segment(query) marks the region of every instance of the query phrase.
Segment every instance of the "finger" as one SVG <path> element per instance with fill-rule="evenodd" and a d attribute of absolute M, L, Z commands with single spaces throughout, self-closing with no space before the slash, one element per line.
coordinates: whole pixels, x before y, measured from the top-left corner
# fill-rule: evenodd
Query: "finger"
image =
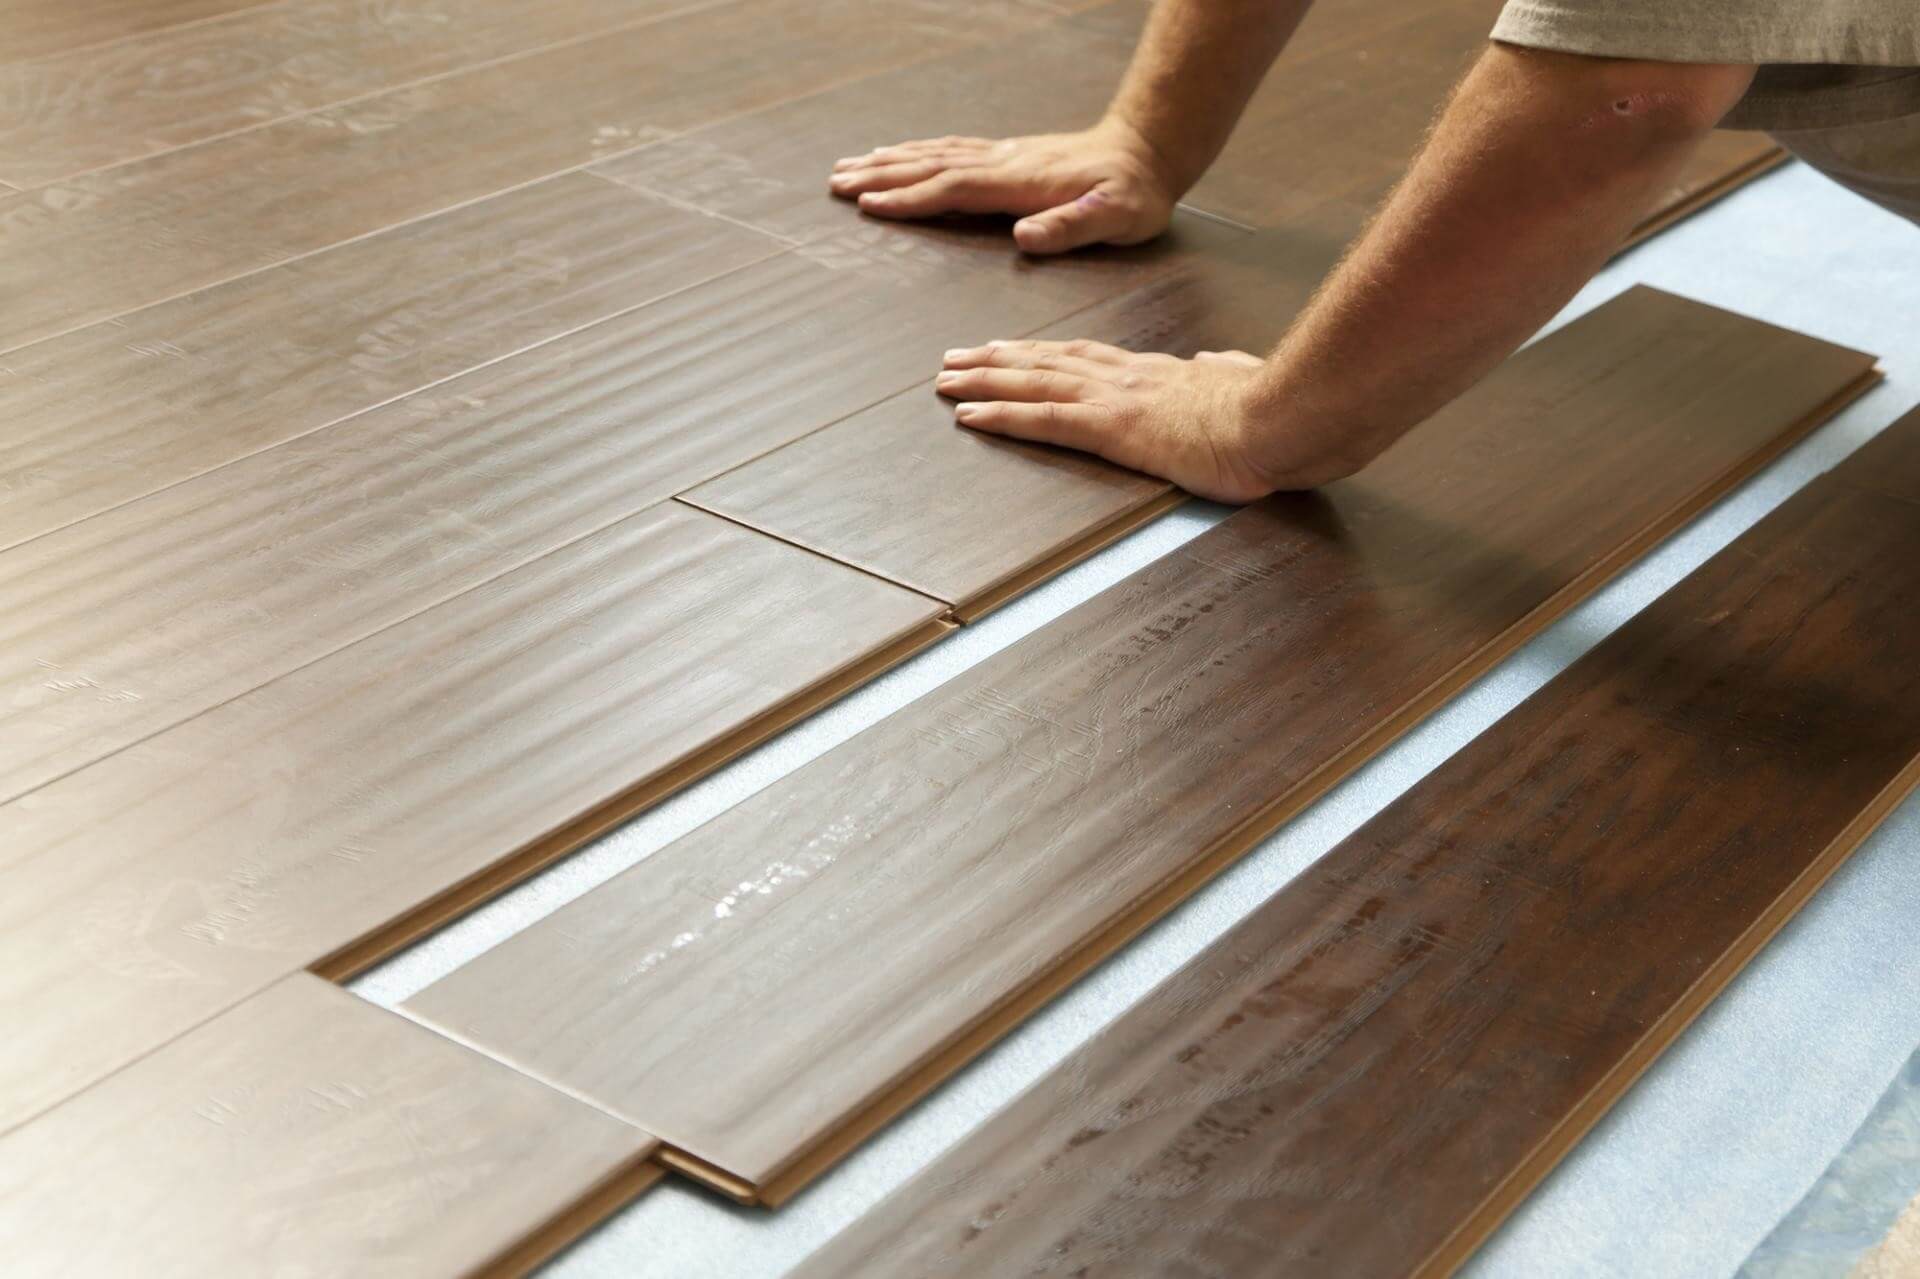
<path fill-rule="evenodd" d="M 972 154 L 987 150 L 995 144 L 989 139 L 956 137 L 919 140 L 877 148 L 863 155 L 846 157 L 835 162 L 834 169 L 859 167 L 863 165 L 921 158 L 926 155 L 947 152 Z"/>
<path fill-rule="evenodd" d="M 1022 183 L 1012 181 L 990 169 L 949 169 L 908 187 L 862 194 L 859 198 L 860 209 L 875 215 L 892 218 L 918 218 L 950 213 L 983 213 L 1018 212 L 1031 205 Z"/>
<path fill-rule="evenodd" d="M 1085 377 L 1047 370 L 976 368 L 941 372 L 935 379 L 936 390 L 942 395 L 967 401 L 984 400 L 1019 402 L 1055 401 L 1073 403 L 1090 399 L 1097 385 Z"/>
<path fill-rule="evenodd" d="M 990 368 L 1060 372 L 1095 381 L 1110 382 L 1124 365 L 1066 354 L 1057 348 L 1065 344 L 1053 344 L 1054 350 L 1023 343 L 1008 343 L 973 349 L 979 353 L 957 350 L 945 352 L 942 366 L 953 371 Z"/>
<path fill-rule="evenodd" d="M 1111 420 L 1101 409 L 1089 405 L 1048 402 L 988 402 L 964 402 L 956 407 L 955 420 L 967 427 L 1019 439 L 1052 444 L 1097 453 L 1104 438 L 1104 428 Z"/>
<path fill-rule="evenodd" d="M 1097 242 L 1123 242 L 1128 239 L 1136 221 L 1135 210 L 1103 187 L 1097 186 L 1069 202 L 1019 220 L 1012 229 L 1016 243 L 1025 252 L 1039 254 L 1059 253 Z"/>
<path fill-rule="evenodd" d="M 834 194 L 844 197 L 854 197 L 869 191 L 891 190 L 923 181 L 945 171 L 945 164 L 935 159 L 909 163 L 887 164 L 832 174 L 829 183 L 830 189 Z"/>
<path fill-rule="evenodd" d="M 1261 358 L 1242 350 L 1231 350 L 1227 351 L 1200 351 L 1193 356 L 1196 362 L 1216 363 L 1243 366 L 1261 366 L 1264 362 Z"/>
<path fill-rule="evenodd" d="M 1037 367 L 1040 360 L 1080 360 L 1103 365 L 1124 365 L 1136 358 L 1134 353 L 1119 347 L 1083 339 L 1065 341 L 1025 340 L 991 342 L 982 346 L 952 349 L 945 353 L 944 362 L 948 368 L 966 368 L 984 366 L 1017 367 Z"/>

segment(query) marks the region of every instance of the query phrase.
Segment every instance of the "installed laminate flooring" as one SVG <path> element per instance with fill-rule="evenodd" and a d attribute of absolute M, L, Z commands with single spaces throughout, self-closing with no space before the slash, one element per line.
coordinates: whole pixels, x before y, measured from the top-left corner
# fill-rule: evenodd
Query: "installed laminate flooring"
<path fill-rule="evenodd" d="M 1812 426 L 1871 380 L 1869 357 L 1652 291 L 1636 289 L 1522 353 L 1353 481 L 1251 508 L 460 969 L 408 1003 L 415 1015 L 656 1133 L 668 1159 L 734 1194 L 777 1203 L 945 1073 L 1605 577 Z"/>
<path fill-rule="evenodd" d="M 521 1272 L 579 1230 L 578 1206 L 609 1208 L 657 1178 L 648 1135 L 306 974 L 297 973 L 170 1044 L 36 1124 L 0 1139 L 0 1251 L 9 1275 L 67 1279 L 233 1275 L 456 1276 Z"/>
<path fill-rule="evenodd" d="M 63 0 L 59 4 L 19 3 L 9 5 L 5 14 L 5 44 L 0 45 L 0 63 L 52 56 L 146 32 L 203 20 L 262 5 L 264 0 Z"/>
<path fill-rule="evenodd" d="M 1446 1274 L 1466 1256 L 1920 778 L 1920 557 L 1920 503 L 1885 495 L 1892 483 L 1920 492 L 1920 414 L 1912 415 L 1781 507 L 1342 843 L 991 1121 L 813 1259 L 805 1276 L 1126 1272 L 1251 1276 Z"/>
<path fill-rule="evenodd" d="M 926 379 L 943 349 L 996 322 L 1024 331 L 1169 268 L 1186 249 L 1243 234 L 1196 218 L 1193 235 L 1031 270 L 986 236 L 905 230 L 878 240 L 866 226 L 744 267 L 0 553 L 0 800 L 12 798 L 229 699 L 535 557 Z M 757 234 L 693 214 L 653 206 L 661 243 L 645 243 L 667 278 L 762 253 Z M 1028 488 L 1059 507 L 1050 525 L 1065 538 L 1112 537 L 1118 529 L 1086 509 L 1113 486 L 1151 483 L 1091 462 Z M 572 177 L 640 206 L 642 197 L 588 175 Z M 214 443 L 189 434 L 182 451 L 207 451 Z M 927 287 L 940 288 L 943 306 L 922 305 Z"/>
<path fill-rule="evenodd" d="M 407 83 L 698 6 L 698 0 L 545 0 L 537 6 L 506 0 L 304 0 L 240 10 L 234 14 L 23 63 L 0 64 L 0 179 L 27 188 Z"/>
<path fill-rule="evenodd" d="M 779 251 L 782 245 L 738 226 L 667 206 L 586 174 L 565 175 L 18 350 L 0 362 L 0 550 L 173 485 L 380 404 Z"/>
<path fill-rule="evenodd" d="M 788 723 L 846 683 L 938 636 L 940 604 L 672 501 L 559 550 L 0 808 L 0 1007 L 7 1009 L 7 1034 L 0 1037 L 0 1130 L 27 1119 L 301 967 L 340 978 Z"/>
<path fill-rule="evenodd" d="M 765 107 L 825 85 L 907 63 L 1032 22 L 1035 11 L 1006 0 L 991 0 L 959 10 L 886 0 L 740 0 L 384 93 L 0 199 L 0 291 L 9 301 L 0 323 L 0 352 L 560 172 L 735 113 Z"/>
<path fill-rule="evenodd" d="M 955 427 L 950 404 L 920 386 L 688 491 L 685 500 L 945 600 L 964 617 L 975 617 L 1027 584 L 1180 497 L 1167 483 L 1073 452 L 1002 439 Z M 1334 261 L 1331 245 L 1323 252 L 1294 237 L 1269 233 L 1221 243 L 1187 267 L 1051 325 L 1044 336 L 1071 336 L 1188 354 L 1223 336 L 1259 350 L 1273 343 Z M 974 333 L 965 344 L 1012 333 Z"/>

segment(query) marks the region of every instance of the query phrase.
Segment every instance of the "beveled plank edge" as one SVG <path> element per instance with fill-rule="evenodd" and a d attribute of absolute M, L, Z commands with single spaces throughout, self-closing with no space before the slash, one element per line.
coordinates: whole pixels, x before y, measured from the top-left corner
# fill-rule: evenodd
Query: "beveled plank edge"
<path fill-rule="evenodd" d="M 1650 520 L 1641 532 L 1586 568 L 1514 626 L 1412 698 L 1374 728 L 1281 795 L 1248 816 L 1160 885 L 1028 982 L 1009 1000 L 961 1030 L 946 1046 L 886 1084 L 844 1122 L 754 1187 L 756 1202 L 776 1208 L 1035 1011 L 1126 944 L 1467 685 L 1499 663 L 1592 592 L 1877 384 L 1884 374 L 1874 365 L 1767 443 Z M 661 1159 L 677 1170 L 738 1199 L 737 1192 L 707 1180 L 702 1172 L 714 1166 L 694 1154 L 663 1143 Z M 729 1183 L 751 1184 L 721 1169 Z"/>
<path fill-rule="evenodd" d="M 661 1180 L 666 1174 L 651 1154 L 645 1154 L 586 1191 L 573 1203 L 474 1273 L 487 1279 L 522 1279 Z"/>
<path fill-rule="evenodd" d="M 60 173 L 34 181 L 3 183 L 17 191 L 38 190 L 205 144 L 256 131 L 296 119 L 357 104 L 533 56 L 598 39 L 627 30 L 746 2 L 742 0 L 682 0 L 682 6 L 642 18 L 608 22 L 607 26 L 585 34 L 536 45 L 405 80 L 240 125 L 148 151 L 136 152 L 106 163 Z M 247 15 L 264 6 L 251 6 L 184 25 L 212 24 Z M 130 43 L 163 35 L 174 28 L 163 27 L 122 37 L 118 42 Z"/>
<path fill-rule="evenodd" d="M 1476 1209 L 1410 1274 L 1416 1279 L 1443 1279 L 1456 1271 L 1681 1034 L 1813 896 L 1902 801 L 1920 786 L 1920 756 L 1916 756 L 1799 874 L 1794 880 L 1689 987 L 1680 1000 L 1655 1022 L 1623 1057 L 1540 1143 L 1491 1190 Z"/>
<path fill-rule="evenodd" d="M 1657 211 L 1636 226 L 1615 251 L 1616 256 L 1635 247 L 1663 231 L 1701 211 L 1747 183 L 1785 164 L 1792 157 L 1783 147 L 1775 146 L 1747 163 L 1732 170 L 1680 200 Z"/>
<path fill-rule="evenodd" d="M 81 43 L 67 48 L 50 50 L 17 58 L 0 57 L 0 65 L 20 65 L 49 60 L 84 52 L 91 52 L 134 41 L 163 32 L 177 31 L 213 23 L 240 13 L 288 4 L 291 0 L 248 0 L 232 9 L 141 30 Z"/>
<path fill-rule="evenodd" d="M 1178 488 L 1168 488 L 1083 533 L 1046 556 L 998 582 L 953 605 L 950 615 L 962 625 L 977 621 L 1013 599 L 1105 548 L 1135 530 L 1184 504 L 1191 496 Z"/>
<path fill-rule="evenodd" d="M 341 984 L 604 834 L 926 648 L 954 630 L 956 625 L 941 616 L 932 618 L 824 679 L 819 681 L 631 787 L 310 965 L 308 972 Z"/>

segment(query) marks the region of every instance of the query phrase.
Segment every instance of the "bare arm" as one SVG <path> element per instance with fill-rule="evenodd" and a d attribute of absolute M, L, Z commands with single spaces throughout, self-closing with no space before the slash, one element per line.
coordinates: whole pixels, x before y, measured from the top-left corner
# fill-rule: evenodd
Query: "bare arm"
<path fill-rule="evenodd" d="M 1058 252 L 1096 242 L 1127 244 L 1150 239 L 1165 229 L 1173 206 L 1218 155 L 1255 88 L 1302 18 L 1312 0 L 1163 0 L 1155 5 L 1121 86 L 1102 120 L 1078 132 L 999 139 L 945 137 L 898 144 L 838 161 L 829 184 L 835 195 L 858 199 L 862 211 L 879 217 L 919 218 L 951 213 L 1004 213 L 1019 216 L 1013 233 L 1021 249 L 1037 253 Z"/>
<path fill-rule="evenodd" d="M 1277 489 L 1311 487 L 1353 472 L 1493 368 L 1576 292 L 1617 247 L 1706 133 L 1744 93 L 1754 69 L 1601 59 L 1492 46 L 1464 79 L 1402 182 L 1268 359 L 1239 355 L 1191 361 L 1061 344 L 1010 343 L 950 353 L 939 390 L 961 401 L 956 416 L 968 426 L 1080 448 L 1171 479 L 1204 496 L 1243 502 Z"/>

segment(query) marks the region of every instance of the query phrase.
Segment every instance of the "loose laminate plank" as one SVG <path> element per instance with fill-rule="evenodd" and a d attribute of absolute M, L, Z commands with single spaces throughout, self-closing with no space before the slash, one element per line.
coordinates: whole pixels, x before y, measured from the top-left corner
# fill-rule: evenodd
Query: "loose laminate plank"
<path fill-rule="evenodd" d="M 593 161 L 734 113 L 764 107 L 834 82 L 906 63 L 1033 21 L 1034 10 L 1003 0 L 952 10 L 891 0 L 742 0 L 486 66 L 0 198 L 0 292 L 9 302 L 0 322 L 0 351 L 82 326 Z"/>
<path fill-rule="evenodd" d="M 565 175 L 13 352 L 0 367 L 0 550 L 159 490 L 390 400 L 779 251 L 778 241 L 617 189 L 588 174 Z"/>
<path fill-rule="evenodd" d="M 40 1112 L 295 970 L 342 977 L 794 720 L 850 682 L 939 635 L 938 603 L 671 501 L 557 551 L 0 808 L 0 1013 L 0 1130 Z"/>
<path fill-rule="evenodd" d="M 227 1275 L 404 1275 L 409 1279 L 523 1272 L 579 1231 L 578 1208 L 604 1211 L 658 1178 L 649 1136 L 303 972 L 283 980 L 30 1125 L 0 1139 L 0 1241 L 9 1274 L 63 1279 Z"/>
<path fill-rule="evenodd" d="M 926 379 L 942 350 L 993 322 L 1029 328 L 1159 272 L 1183 241 L 1079 258 L 1057 270 L 1031 270 L 982 238 L 857 226 L 799 252 L 759 262 L 0 553 L 0 802 L 24 793 L 525 562 Z M 695 214 L 668 212 L 662 233 L 670 233 Z M 640 197 L 584 174 L 621 201 Z M 926 290 L 939 289 L 943 306 L 925 306 Z M 1213 236 L 1240 236 L 1201 221 Z"/>
<path fill-rule="evenodd" d="M 249 8 L 225 16 L 23 63 L 0 63 L 0 101 L 8 104 L 0 134 L 0 179 L 26 188 L 466 67 L 699 6 L 700 0 L 550 0 L 532 6 L 508 0 L 304 0 Z"/>
<path fill-rule="evenodd" d="M 735 1194 L 777 1203 L 934 1082 L 1630 559 L 1806 431 L 1872 380 L 1869 357 L 1643 288 L 1536 343 L 1352 481 L 1252 507 L 422 991 L 408 1005 L 416 1016 L 642 1126 L 665 1142 L 663 1157 Z"/>
<path fill-rule="evenodd" d="M 1915 414 L 1785 504 L 1367 824 L 803 1268 L 803 1276 L 1080 1273 L 1327 1276 L 1444 1275 L 1460 1263 L 1920 778 L 1920 504 L 1876 492 L 1889 474 L 1920 490 L 1920 414 Z"/>
<path fill-rule="evenodd" d="M 919 386 L 684 493 L 685 500 L 945 600 L 969 619 L 1183 497 L 1162 481 L 1081 454 L 990 436 L 956 427 L 949 404 Z M 1220 345 L 1262 348 L 1273 343 L 1334 261 L 1334 248 L 1268 232 L 1220 244 L 1185 268 L 1050 326 L 1045 336 L 1074 336 L 1188 354 L 1226 333 L 1232 336 Z M 966 339 L 967 344 L 1010 333 L 981 331 Z"/>

